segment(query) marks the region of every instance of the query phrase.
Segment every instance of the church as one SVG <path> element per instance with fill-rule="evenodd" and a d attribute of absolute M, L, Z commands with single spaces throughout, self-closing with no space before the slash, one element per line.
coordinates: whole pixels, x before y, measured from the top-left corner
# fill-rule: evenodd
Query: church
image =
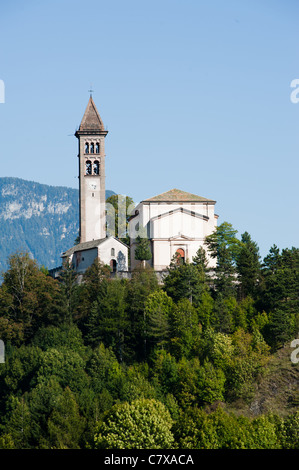
<path fill-rule="evenodd" d="M 138 204 L 129 216 L 128 230 L 130 238 L 130 248 L 117 238 L 107 235 L 106 222 L 105 173 L 105 139 L 108 133 L 105 127 L 91 95 L 80 125 L 75 135 L 78 140 L 79 186 L 79 243 L 63 253 L 62 258 L 70 260 L 78 273 L 83 273 L 97 259 L 110 266 L 112 273 L 127 273 L 137 267 L 141 262 L 135 259 L 135 253 L 138 241 L 138 236 L 148 238 L 152 256 L 147 263 L 157 272 L 165 272 L 175 254 L 179 254 L 183 262 L 188 260 L 191 262 L 200 246 L 204 247 L 204 239 L 214 231 L 217 225 L 218 216 L 214 212 L 216 201 L 177 189 L 172 189 L 161 194 L 142 201 Z M 209 264 L 213 268 L 215 261 L 207 256 Z M 130 251 L 130 267 L 129 264 L 129 249 Z"/>

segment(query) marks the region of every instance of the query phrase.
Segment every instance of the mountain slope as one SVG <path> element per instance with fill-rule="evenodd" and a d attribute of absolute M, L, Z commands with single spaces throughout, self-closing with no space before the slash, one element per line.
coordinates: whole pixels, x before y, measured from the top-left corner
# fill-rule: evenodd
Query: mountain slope
<path fill-rule="evenodd" d="M 17 178 L 3 177 L 0 181 L 0 271 L 7 269 L 7 260 L 9 256 L 17 251 L 27 251 L 42 265 L 50 269 L 61 264 L 60 255 L 74 244 L 79 228 L 79 191 L 73 188 L 50 186 Z M 112 191 L 106 191 L 106 198 L 115 193 Z"/>
<path fill-rule="evenodd" d="M 283 416 L 299 410 L 299 364 L 292 363 L 291 358 L 291 353 L 295 350 L 290 345 L 286 345 L 277 351 L 270 359 L 269 363 L 266 367 L 263 374 L 255 384 L 254 390 L 251 398 L 245 401 L 241 400 L 237 401 L 225 406 L 226 410 L 234 412 L 236 414 L 253 417 L 263 414 L 271 413 Z"/>

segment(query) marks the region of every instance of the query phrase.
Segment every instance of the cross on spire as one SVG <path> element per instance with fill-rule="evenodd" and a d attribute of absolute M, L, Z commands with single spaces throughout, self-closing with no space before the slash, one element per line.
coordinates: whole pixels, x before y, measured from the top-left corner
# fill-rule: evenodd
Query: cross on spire
<path fill-rule="evenodd" d="M 94 90 L 92 88 L 92 83 L 90 86 L 90 89 L 87 91 L 90 92 L 90 95 L 91 97 Z"/>

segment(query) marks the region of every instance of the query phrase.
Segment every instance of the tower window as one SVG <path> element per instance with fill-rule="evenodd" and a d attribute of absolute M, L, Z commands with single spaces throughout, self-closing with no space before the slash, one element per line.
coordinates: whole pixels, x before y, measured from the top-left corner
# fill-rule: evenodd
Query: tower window
<path fill-rule="evenodd" d="M 94 154 L 94 143 L 91 143 L 90 146 L 90 153 L 93 154 Z"/>
<path fill-rule="evenodd" d="M 89 143 L 86 142 L 85 145 L 85 154 L 89 154 Z"/>
<path fill-rule="evenodd" d="M 99 143 L 96 143 L 96 154 L 99 154 L 100 152 L 100 147 Z"/>
<path fill-rule="evenodd" d="M 99 175 L 99 163 L 98 161 L 94 161 L 93 166 L 93 174 L 95 175 Z"/>
<path fill-rule="evenodd" d="M 90 175 L 92 174 L 92 170 L 91 161 L 87 160 L 89 161 L 86 161 L 86 175 Z"/>

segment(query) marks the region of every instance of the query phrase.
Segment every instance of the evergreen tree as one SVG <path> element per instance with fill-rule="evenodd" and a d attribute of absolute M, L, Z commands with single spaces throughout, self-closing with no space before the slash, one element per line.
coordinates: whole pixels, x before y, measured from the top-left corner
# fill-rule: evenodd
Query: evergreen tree
<path fill-rule="evenodd" d="M 146 302 L 144 311 L 145 315 L 145 335 L 149 340 L 155 344 L 163 346 L 167 340 L 169 336 L 170 330 L 170 319 L 171 315 L 174 305 L 172 300 L 163 290 L 153 292 L 149 295 Z"/>
<path fill-rule="evenodd" d="M 8 423 L 6 425 L 6 432 L 10 435 L 15 448 L 20 449 L 29 449 L 31 446 L 31 415 L 27 404 L 23 398 L 16 398 L 13 408 L 9 417 Z"/>
<path fill-rule="evenodd" d="M 131 358 L 137 358 L 141 360 L 146 357 L 146 342 L 145 311 L 145 307 L 148 296 L 159 289 L 157 277 L 153 269 L 149 267 L 143 268 L 141 266 L 132 271 L 132 277 L 128 285 L 126 298 L 128 315 L 130 324 L 128 332 L 128 337 L 127 346 L 130 350 Z"/>
<path fill-rule="evenodd" d="M 197 268 L 196 264 L 190 264 L 188 261 L 183 264 L 178 263 L 176 257 L 174 257 L 168 269 L 168 273 L 164 280 L 164 288 L 167 294 L 173 299 L 175 303 L 184 298 L 189 300 L 191 304 L 197 307 L 200 302 L 200 297 L 206 288 L 204 276 L 203 272 Z"/>
<path fill-rule="evenodd" d="M 188 299 L 181 299 L 174 307 L 170 318 L 171 330 L 171 335 L 170 346 L 172 354 L 178 359 L 184 357 L 188 358 L 197 353 L 200 340 L 201 328 L 198 317 L 197 311 Z"/>
<path fill-rule="evenodd" d="M 245 298 L 246 296 L 250 296 L 255 297 L 256 295 L 257 288 L 259 284 L 261 275 L 260 271 L 261 271 L 259 251 L 257 244 L 252 240 L 248 232 L 244 232 L 241 237 L 241 242 L 242 244 L 240 250 L 236 259 L 237 270 L 240 284 L 239 288 L 241 299 Z"/>
<path fill-rule="evenodd" d="M 85 420 L 80 414 L 78 405 L 74 396 L 70 389 L 66 387 L 65 391 L 59 396 L 56 404 L 48 420 L 48 429 L 51 448 L 58 449 L 79 449 L 85 425 Z"/>
<path fill-rule="evenodd" d="M 150 248 L 150 244 L 149 240 L 145 237 L 141 237 L 139 234 L 136 240 L 137 244 L 135 251 L 135 259 L 141 261 L 142 261 L 142 265 L 145 266 L 145 261 L 151 260 L 152 256 L 151 250 Z"/>
<path fill-rule="evenodd" d="M 66 322 L 71 324 L 75 315 L 76 308 L 78 303 L 78 295 L 79 290 L 78 283 L 78 275 L 70 261 L 66 260 L 63 264 L 63 268 L 59 276 L 59 279 L 62 291 L 66 306 L 65 305 L 66 313 Z"/>
<path fill-rule="evenodd" d="M 215 278 L 215 285 L 216 293 L 218 292 L 224 296 L 236 294 L 236 260 L 239 254 L 241 246 L 241 242 L 236 237 L 237 232 L 230 223 L 224 222 L 216 228 L 212 234 L 206 237 L 205 243 L 212 258 L 216 259 Z"/>

